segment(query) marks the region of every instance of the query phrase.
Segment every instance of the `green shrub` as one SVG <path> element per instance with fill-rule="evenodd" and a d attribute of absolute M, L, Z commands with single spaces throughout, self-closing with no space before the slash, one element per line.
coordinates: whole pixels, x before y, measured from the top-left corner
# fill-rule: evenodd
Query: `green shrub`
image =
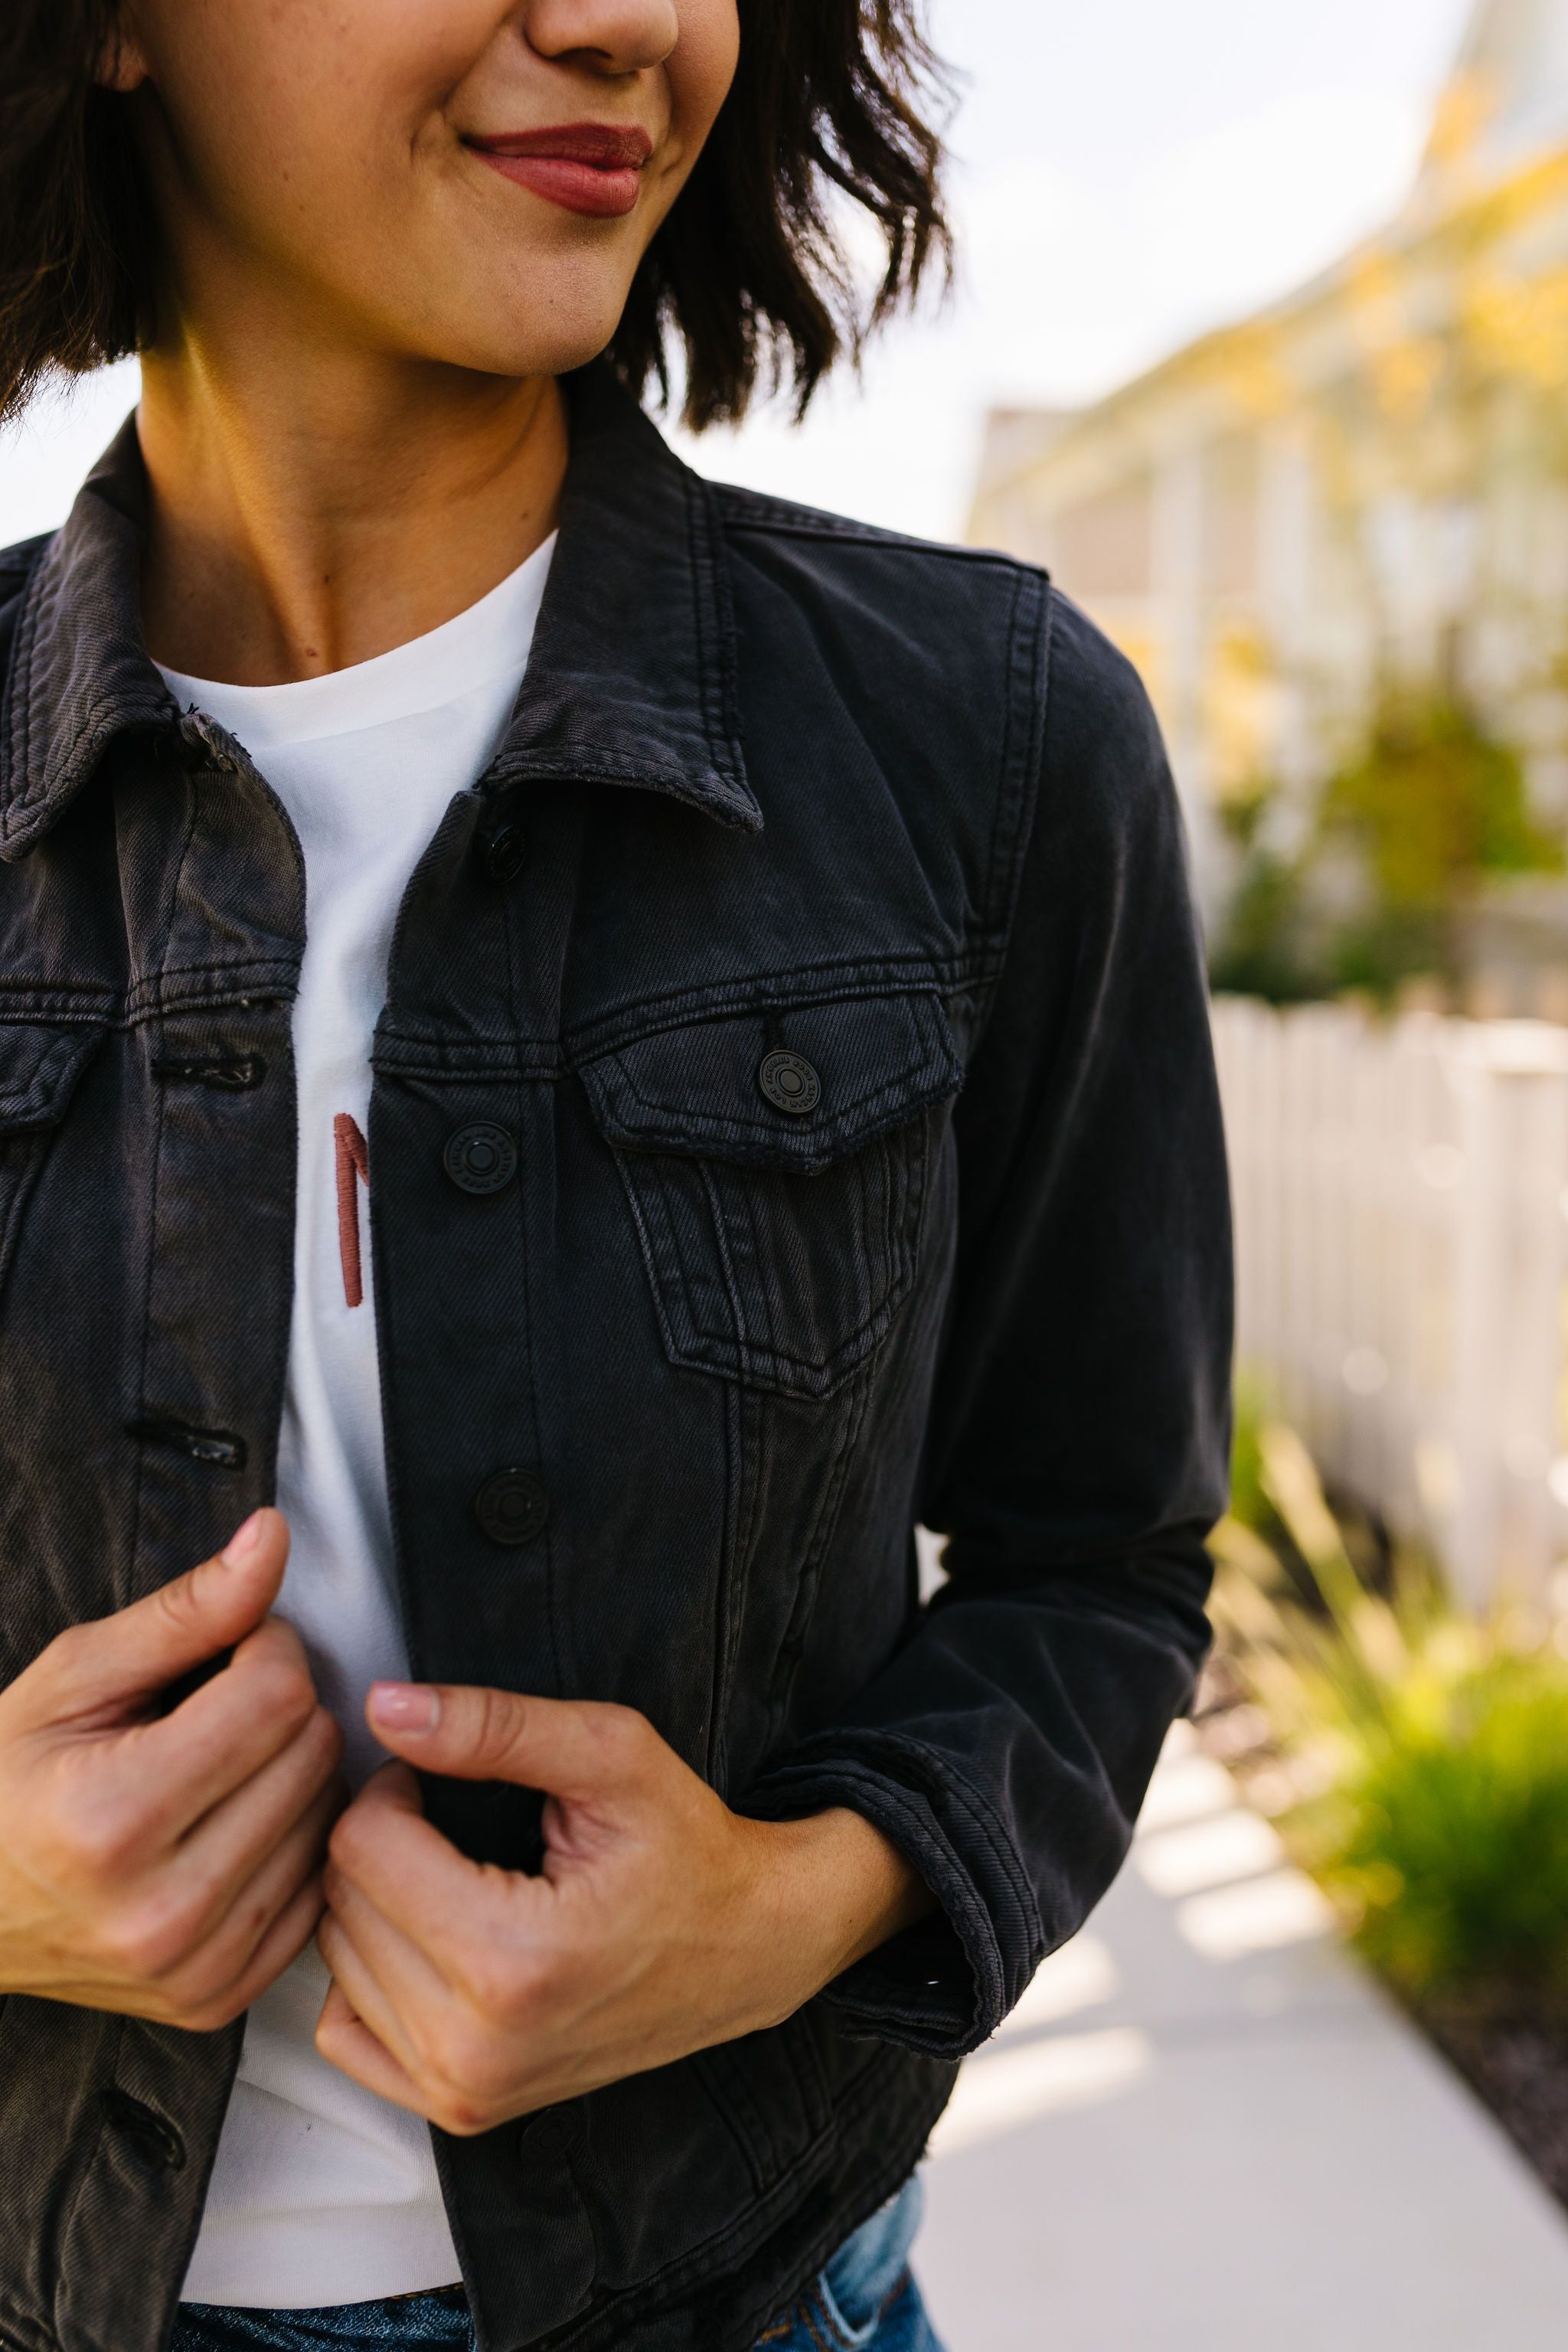
<path fill-rule="evenodd" d="M 1327 1889 L 1365 1957 L 1410 1998 L 1568 2004 L 1568 1664 L 1541 1624 L 1517 1610 L 1479 1623 L 1456 1612 L 1429 1565 L 1409 1552 L 1396 1556 L 1392 1591 L 1374 1593 L 1357 1572 L 1304 1447 L 1286 1428 L 1254 1424 L 1243 1411 L 1239 1491 L 1253 1524 L 1228 1520 L 1216 1536 L 1216 1612 L 1233 1664 L 1261 1706 L 1308 1794 L 1280 1822 L 1294 1853 Z M 1289 1543 L 1268 1539 L 1270 1509 Z M 1303 1562 L 1314 1598 L 1300 1597 Z"/>
<path fill-rule="evenodd" d="M 1425 697 L 1385 693 L 1360 755 L 1331 778 L 1323 794 L 1320 818 L 1326 834 L 1348 835 L 1361 847 L 1379 904 L 1388 910 L 1441 919 L 1489 877 L 1562 868 L 1561 843 L 1533 822 L 1522 762 L 1515 749 L 1495 739 L 1465 703 L 1441 692 Z"/>
<path fill-rule="evenodd" d="M 1411 1995 L 1519 1992 L 1568 1998 L 1568 1692 L 1559 1659 L 1489 1656 L 1451 1687 L 1417 1685 L 1381 1714 L 1349 1725 L 1354 1751 L 1342 1781 L 1305 1830 L 1321 1844 L 1320 1874 L 1351 1912 L 1358 1942 L 1370 1960 Z"/>

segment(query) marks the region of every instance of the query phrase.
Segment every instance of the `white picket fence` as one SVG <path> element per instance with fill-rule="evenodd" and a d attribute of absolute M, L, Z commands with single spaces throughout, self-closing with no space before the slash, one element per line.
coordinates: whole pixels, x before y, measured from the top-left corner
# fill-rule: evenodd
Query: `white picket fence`
<path fill-rule="evenodd" d="M 1480 1023 L 1414 1013 L 1383 1024 L 1338 1004 L 1286 1011 L 1233 997 L 1216 1002 L 1214 1017 L 1236 1192 L 1240 1362 L 1299 1428 L 1332 1479 L 1382 1510 L 1394 1527 L 1428 1540 L 1468 1601 L 1544 1594 L 1568 1556 L 1568 1030 L 1542 1023 Z"/>

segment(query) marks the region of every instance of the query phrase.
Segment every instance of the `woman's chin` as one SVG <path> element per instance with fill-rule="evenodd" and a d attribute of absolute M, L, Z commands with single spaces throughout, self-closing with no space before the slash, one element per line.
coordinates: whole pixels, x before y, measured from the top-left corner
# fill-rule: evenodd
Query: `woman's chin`
<path fill-rule="evenodd" d="M 445 316 L 425 319 L 408 331 L 408 355 L 485 374 L 521 378 L 570 373 L 600 355 L 613 340 L 624 306 L 626 288 L 619 284 L 606 294 L 581 285 L 561 284 L 559 270 L 529 275 L 521 285 L 510 276 L 488 293 Z"/>

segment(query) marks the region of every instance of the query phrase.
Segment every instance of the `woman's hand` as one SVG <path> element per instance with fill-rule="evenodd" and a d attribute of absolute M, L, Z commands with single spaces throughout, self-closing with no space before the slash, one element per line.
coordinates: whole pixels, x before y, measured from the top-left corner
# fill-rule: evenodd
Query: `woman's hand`
<path fill-rule="evenodd" d="M 64 1632 L 0 1696 L 0 1992 L 23 1992 L 200 2031 L 235 2020 L 307 1946 L 321 1907 L 321 1875 L 328 1830 L 345 1796 L 338 1777 L 342 1736 L 318 1702 L 302 1647 L 290 1627 L 267 1615 L 278 1596 L 289 1549 L 287 1524 L 272 1510 L 248 1520 L 223 1553 L 121 1613 Z M 232 1645 L 232 1660 L 171 1711 L 159 1711 L 169 1685 Z"/>
<path fill-rule="evenodd" d="M 734 1814 L 637 1713 L 619 1706 L 521 1697 L 495 1690 L 379 1685 L 369 1696 L 368 1719 L 383 1743 L 432 1772 L 544 1789 L 546 1852 L 541 1877 L 468 1862 L 423 1817 L 415 1774 L 397 1762 L 375 1776 L 334 1829 L 318 1943 L 335 1980 L 317 2030 L 318 2050 L 351 2077 L 457 2135 L 473 2135 L 522 2114 L 784 2020 L 852 1962 L 932 1907 L 931 1895 L 899 1853 L 858 1814 L 842 1810 L 778 1825 Z"/>

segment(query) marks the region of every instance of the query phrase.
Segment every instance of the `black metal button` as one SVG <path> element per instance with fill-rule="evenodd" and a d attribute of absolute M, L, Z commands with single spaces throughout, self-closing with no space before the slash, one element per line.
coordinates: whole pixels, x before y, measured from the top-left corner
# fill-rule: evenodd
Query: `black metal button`
<path fill-rule="evenodd" d="M 499 884 L 510 883 L 520 874 L 526 863 L 530 845 L 527 829 L 519 821 L 510 819 L 502 822 L 482 838 L 480 845 L 481 861 L 488 877 Z"/>
<path fill-rule="evenodd" d="M 506 1548 L 518 1548 L 530 1542 L 542 1531 L 550 1517 L 550 1499 L 543 1483 L 534 1473 L 523 1468 L 510 1467 L 500 1471 L 485 1483 L 474 1498 L 473 1510 L 482 1532 L 489 1540 Z"/>
<path fill-rule="evenodd" d="M 822 1097 L 821 1080 L 812 1065 L 799 1055 L 784 1051 L 773 1051 L 764 1057 L 758 1070 L 758 1083 L 763 1095 L 774 1108 L 795 1116 L 805 1116 L 816 1110 Z"/>
<path fill-rule="evenodd" d="M 477 1123 L 454 1130 L 444 1148 L 443 1163 L 447 1176 L 461 1190 L 474 1195 L 489 1195 L 505 1188 L 512 1180 L 518 1166 L 518 1149 L 511 1132 L 500 1125 Z"/>

